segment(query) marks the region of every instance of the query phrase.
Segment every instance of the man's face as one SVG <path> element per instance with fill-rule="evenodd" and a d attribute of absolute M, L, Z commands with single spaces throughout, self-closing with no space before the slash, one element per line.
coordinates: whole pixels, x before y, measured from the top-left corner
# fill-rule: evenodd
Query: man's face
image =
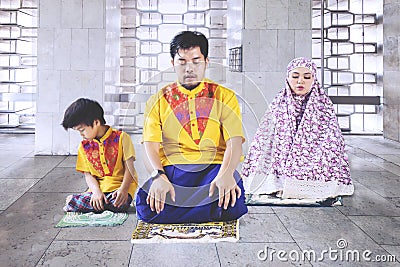
<path fill-rule="evenodd" d="M 174 58 L 171 62 L 178 77 L 180 84 L 187 88 L 193 88 L 201 82 L 204 77 L 206 68 L 208 63 L 208 57 L 206 60 L 201 52 L 200 47 L 196 46 L 191 48 L 185 49 L 179 49 Z"/>

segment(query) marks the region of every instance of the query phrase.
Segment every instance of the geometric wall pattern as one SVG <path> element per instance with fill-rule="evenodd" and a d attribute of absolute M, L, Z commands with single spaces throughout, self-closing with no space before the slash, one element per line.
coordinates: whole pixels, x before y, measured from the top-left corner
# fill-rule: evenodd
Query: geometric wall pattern
<path fill-rule="evenodd" d="M 226 19 L 227 1 L 198 0 L 138 0 L 136 1 L 121 1 L 121 48 L 120 91 L 117 98 L 108 95 L 107 99 L 119 101 L 120 108 L 114 112 L 115 124 L 120 128 L 132 133 L 140 133 L 143 125 L 143 114 L 145 103 L 149 96 L 159 90 L 163 85 L 176 79 L 170 63 L 169 44 L 174 35 L 183 30 L 193 30 L 201 32 L 209 39 L 209 54 L 210 62 L 221 64 L 226 64 Z"/>
<path fill-rule="evenodd" d="M 322 1 L 313 1 L 313 57 L 320 70 L 320 81 L 330 96 L 340 96 L 335 106 L 341 128 L 344 132 L 369 134 L 382 134 L 383 129 L 382 118 L 382 108 L 379 100 L 383 94 L 382 78 L 383 68 L 383 57 L 382 46 L 383 42 L 382 13 L 383 4 L 381 0 L 361 0 L 357 1 L 343 0 L 326 0 Z M 367 101 L 372 96 L 379 96 L 378 103 L 370 104 L 359 104 Z M 347 104 L 353 100 L 355 104 Z"/>
<path fill-rule="evenodd" d="M 34 132 L 35 113 L 36 73 L 37 58 L 36 55 L 37 31 L 37 1 L 22 1 L 0 0 L 0 132 Z"/>

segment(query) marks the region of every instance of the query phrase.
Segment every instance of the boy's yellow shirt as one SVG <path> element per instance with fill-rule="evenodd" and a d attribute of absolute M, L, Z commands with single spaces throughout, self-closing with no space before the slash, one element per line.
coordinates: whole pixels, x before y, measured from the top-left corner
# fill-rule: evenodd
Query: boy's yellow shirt
<path fill-rule="evenodd" d="M 127 133 L 113 129 L 110 126 L 109 128 L 103 137 L 99 140 L 91 140 L 93 141 L 84 140 L 79 144 L 76 166 L 76 170 L 82 172 L 87 172 L 94 176 L 98 180 L 101 192 L 112 192 L 118 189 L 121 185 L 124 177 L 125 167 L 123 162 L 131 158 L 135 159 L 135 151 L 130 137 Z M 137 182 L 132 182 L 129 188 L 128 193 L 133 197 L 137 187 Z M 134 180 L 137 181 L 137 174 L 135 170 L 134 176 Z"/>

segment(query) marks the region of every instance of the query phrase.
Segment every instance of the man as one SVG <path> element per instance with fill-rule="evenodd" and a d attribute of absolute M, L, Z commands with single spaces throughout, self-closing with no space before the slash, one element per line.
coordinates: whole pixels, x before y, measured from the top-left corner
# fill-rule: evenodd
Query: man
<path fill-rule="evenodd" d="M 244 191 L 242 182 L 236 169 L 242 153 L 242 145 L 244 141 L 239 104 L 234 92 L 217 84 L 210 80 L 204 78 L 206 69 L 208 65 L 208 40 L 204 35 L 198 32 L 184 31 L 175 36 L 171 42 L 170 47 L 171 61 L 178 78 L 177 82 L 167 85 L 149 99 L 146 105 L 144 130 L 143 135 L 144 147 L 149 162 L 153 170 L 151 177 L 138 192 L 136 200 L 137 214 L 140 219 L 147 222 L 162 223 L 183 223 L 233 220 L 238 218 L 247 212 L 247 208 L 244 203 Z"/>

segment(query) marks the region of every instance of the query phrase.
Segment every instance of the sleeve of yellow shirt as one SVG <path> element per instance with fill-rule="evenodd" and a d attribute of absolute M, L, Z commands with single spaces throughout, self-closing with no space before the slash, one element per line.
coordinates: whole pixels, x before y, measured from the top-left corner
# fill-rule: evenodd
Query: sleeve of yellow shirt
<path fill-rule="evenodd" d="M 90 172 L 90 170 L 87 161 L 86 155 L 84 152 L 83 148 L 82 143 L 80 143 L 78 148 L 78 152 L 76 166 L 76 170 L 82 172 Z"/>
<path fill-rule="evenodd" d="M 125 161 L 132 157 L 134 158 L 134 160 L 136 159 L 135 154 L 135 152 L 133 144 L 131 138 L 127 133 L 123 132 L 122 131 L 121 138 L 123 154 L 123 160 Z"/>
<path fill-rule="evenodd" d="M 246 141 L 243 135 L 242 122 L 240 107 L 236 96 L 233 91 L 229 91 L 230 93 L 224 96 L 222 100 L 223 102 L 223 106 L 222 111 L 221 120 L 223 131 L 223 136 L 225 141 L 229 140 L 230 138 L 238 136 L 242 137 L 242 142 Z"/>
<path fill-rule="evenodd" d="M 123 132 L 122 132 L 121 137 L 123 156 L 123 160 L 125 161 L 131 158 L 135 161 L 136 159 L 134 147 L 130 136 L 127 133 Z M 136 180 L 137 180 L 138 176 L 136 171 L 134 167 L 133 169 L 134 173 L 133 175 Z"/>
<path fill-rule="evenodd" d="M 160 103 L 162 94 L 156 94 L 151 96 L 147 102 L 146 105 L 144 116 L 143 139 L 144 142 L 162 142 L 162 129 L 160 115 Z"/>

